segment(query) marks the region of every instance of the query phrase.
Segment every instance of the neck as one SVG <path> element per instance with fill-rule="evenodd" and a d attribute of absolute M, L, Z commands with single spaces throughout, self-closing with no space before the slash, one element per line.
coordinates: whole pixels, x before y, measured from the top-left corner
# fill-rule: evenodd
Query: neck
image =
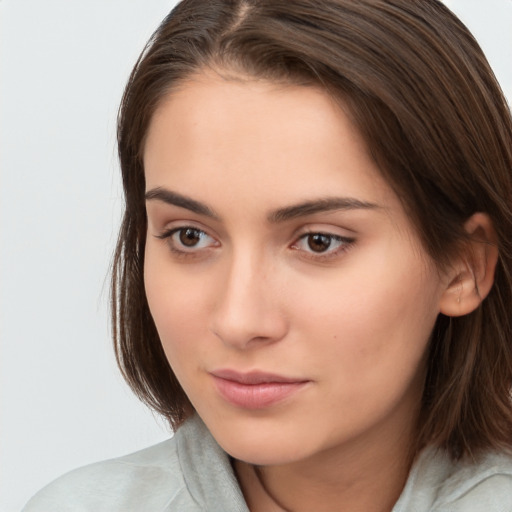
<path fill-rule="evenodd" d="M 318 512 L 337 510 L 352 512 L 390 512 L 398 499 L 407 479 L 412 462 L 411 440 L 414 439 L 414 431 L 412 427 L 405 431 L 401 419 L 400 423 L 403 429 L 393 421 L 386 430 L 378 429 L 374 432 L 367 432 L 360 438 L 316 454 L 310 458 L 288 464 L 256 467 L 241 461 L 235 461 L 235 470 L 248 505 L 251 512 L 298 512 L 314 510 Z"/>

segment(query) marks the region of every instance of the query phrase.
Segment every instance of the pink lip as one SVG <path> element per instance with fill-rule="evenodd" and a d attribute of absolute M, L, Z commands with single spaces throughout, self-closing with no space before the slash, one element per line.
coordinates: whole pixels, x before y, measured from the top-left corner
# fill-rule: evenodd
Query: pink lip
<path fill-rule="evenodd" d="M 211 372 L 215 386 L 220 395 L 227 401 L 236 406 L 247 409 L 262 409 L 280 402 L 289 397 L 306 385 L 310 381 L 294 378 L 290 378 L 274 374 L 256 371 L 247 373 L 241 373 L 233 370 L 223 369 Z"/>

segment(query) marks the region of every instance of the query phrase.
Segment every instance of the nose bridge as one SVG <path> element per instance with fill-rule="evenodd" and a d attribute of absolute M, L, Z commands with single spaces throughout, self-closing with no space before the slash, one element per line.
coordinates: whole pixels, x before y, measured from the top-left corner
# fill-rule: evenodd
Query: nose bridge
<path fill-rule="evenodd" d="M 255 250 L 249 246 L 242 246 L 233 250 L 230 257 L 224 262 L 226 269 L 224 273 L 225 281 L 221 284 L 220 291 L 213 313 L 212 324 L 212 330 L 224 343 L 241 348 L 245 348 L 256 342 L 279 340 L 285 333 L 285 321 L 278 303 L 275 287 L 276 283 L 275 262 L 261 251 Z"/>

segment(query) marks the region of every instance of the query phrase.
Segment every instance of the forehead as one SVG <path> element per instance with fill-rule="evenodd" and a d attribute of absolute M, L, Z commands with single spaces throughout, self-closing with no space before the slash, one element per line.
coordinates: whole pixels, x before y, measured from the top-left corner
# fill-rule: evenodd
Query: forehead
<path fill-rule="evenodd" d="M 306 199 L 310 196 L 347 195 L 373 202 L 380 196 L 390 196 L 391 192 L 370 156 L 363 139 L 340 103 L 335 101 L 328 93 L 318 87 L 277 84 L 262 80 L 227 80 L 213 74 L 202 74 L 194 77 L 169 94 L 156 110 L 150 125 L 144 151 L 144 164 L 148 189 L 160 186 L 168 186 L 188 195 L 199 193 L 206 199 L 214 195 L 239 194 L 263 198 L 278 207 L 283 203 Z"/>

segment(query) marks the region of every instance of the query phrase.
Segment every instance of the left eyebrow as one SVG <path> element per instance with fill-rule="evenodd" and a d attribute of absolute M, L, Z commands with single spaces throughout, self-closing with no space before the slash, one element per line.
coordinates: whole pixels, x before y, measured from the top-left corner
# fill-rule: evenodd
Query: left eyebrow
<path fill-rule="evenodd" d="M 334 197 L 332 198 L 324 198 L 305 202 L 278 209 L 270 213 L 267 218 L 269 222 L 274 223 L 284 222 L 289 220 L 308 215 L 325 212 L 343 210 L 368 209 L 380 209 L 380 205 L 348 197 Z"/>

